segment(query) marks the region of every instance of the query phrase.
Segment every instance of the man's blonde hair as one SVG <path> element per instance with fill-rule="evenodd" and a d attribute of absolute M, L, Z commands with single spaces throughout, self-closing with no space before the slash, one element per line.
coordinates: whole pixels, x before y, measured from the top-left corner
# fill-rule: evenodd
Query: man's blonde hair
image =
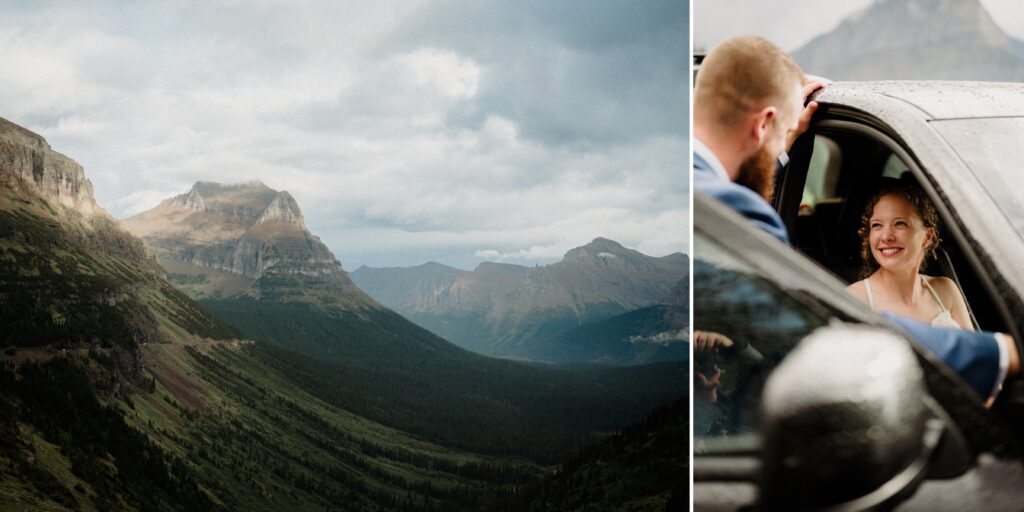
<path fill-rule="evenodd" d="M 764 38 L 755 36 L 729 38 L 717 46 L 706 56 L 698 73 L 694 93 L 694 110 L 704 114 L 708 119 L 722 126 L 731 126 L 740 120 L 745 113 L 772 105 L 780 106 L 795 84 L 802 84 L 805 76 L 792 57 Z"/>

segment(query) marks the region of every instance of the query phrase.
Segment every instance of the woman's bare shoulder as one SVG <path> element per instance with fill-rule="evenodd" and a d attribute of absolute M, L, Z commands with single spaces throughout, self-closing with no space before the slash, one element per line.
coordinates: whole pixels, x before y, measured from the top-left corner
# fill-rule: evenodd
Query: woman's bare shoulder
<path fill-rule="evenodd" d="M 950 278 L 943 276 L 924 276 L 927 281 L 936 291 L 942 298 L 960 298 L 960 291 L 955 282 Z"/>
<path fill-rule="evenodd" d="M 861 299 L 862 300 L 866 300 L 867 296 L 865 288 L 864 280 L 858 280 L 846 287 L 846 291 L 852 295 Z"/>

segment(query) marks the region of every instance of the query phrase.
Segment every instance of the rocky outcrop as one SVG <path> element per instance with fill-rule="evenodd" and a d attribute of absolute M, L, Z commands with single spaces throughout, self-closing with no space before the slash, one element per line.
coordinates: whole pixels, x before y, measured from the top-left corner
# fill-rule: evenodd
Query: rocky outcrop
<path fill-rule="evenodd" d="M 256 223 L 281 222 L 300 227 L 304 227 L 304 220 L 302 214 L 296 201 L 288 192 L 284 191 L 276 194 L 270 204 L 267 206 L 258 219 Z"/>
<path fill-rule="evenodd" d="M 259 181 L 252 181 L 236 184 L 224 184 L 200 181 L 195 183 L 189 192 L 163 201 L 175 206 L 181 206 L 197 212 L 215 214 L 257 221 L 279 193 L 271 189 Z"/>
<path fill-rule="evenodd" d="M 91 182 L 86 179 L 83 168 L 73 160 L 53 150 L 43 137 L 0 117 L 0 182 L 15 189 L 22 187 L 28 188 L 52 203 L 75 209 L 84 214 L 89 215 L 102 211 L 95 202 Z"/>
<path fill-rule="evenodd" d="M 160 272 L 156 260 L 140 240 L 133 237 L 94 200 L 92 183 L 86 177 L 82 166 L 69 157 L 55 151 L 42 136 L 0 117 L 0 186 L 14 194 L 20 203 L 37 207 L 60 219 L 66 240 L 77 247 L 112 252 L 131 259 L 154 273 Z"/>
<path fill-rule="evenodd" d="M 166 200 L 155 208 L 125 220 L 124 224 L 134 233 L 148 242 L 162 261 L 181 262 L 248 277 L 256 281 L 249 293 L 258 297 L 272 282 L 274 295 L 292 297 L 303 295 L 298 288 L 309 286 L 312 281 L 298 277 L 321 279 L 331 286 L 317 287 L 320 293 L 350 294 L 355 287 L 330 250 L 306 228 L 301 210 L 295 198 L 287 191 L 276 191 L 257 181 L 237 184 L 222 184 L 210 182 L 197 182 L 188 192 Z M 270 275 L 292 276 L 296 279 L 262 279 Z M 282 283 L 296 289 L 282 290 Z"/>

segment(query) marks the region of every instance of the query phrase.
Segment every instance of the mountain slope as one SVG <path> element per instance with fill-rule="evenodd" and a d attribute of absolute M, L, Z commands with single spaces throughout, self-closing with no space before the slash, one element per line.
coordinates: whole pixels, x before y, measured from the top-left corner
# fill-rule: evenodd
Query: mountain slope
<path fill-rule="evenodd" d="M 538 484 L 527 485 L 516 490 L 516 494 L 499 501 L 496 509 L 510 511 L 544 511 L 548 512 L 582 510 L 621 511 L 643 510 L 660 511 L 683 511 L 689 508 L 688 483 L 690 450 L 689 441 L 689 400 L 683 399 L 652 412 L 641 421 L 612 436 L 599 444 L 586 448 L 562 463 L 557 471 Z"/>
<path fill-rule="evenodd" d="M 509 457 L 482 456 L 447 448 L 387 427 L 313 397 L 286 374 L 269 369 L 259 345 L 185 347 L 173 345 L 151 345 L 143 349 L 155 379 L 154 393 L 135 396 L 129 420 L 170 450 L 182 453 L 183 459 L 201 470 L 195 478 L 205 487 L 211 489 L 228 510 L 479 510 L 495 491 L 538 480 L 547 470 L 528 461 Z"/>
<path fill-rule="evenodd" d="M 603 364 L 632 365 L 664 361 L 687 361 L 689 357 L 689 345 L 687 341 L 688 309 L 680 306 L 656 305 L 645 307 L 606 319 L 581 325 L 549 340 L 535 350 L 535 357 L 546 362 L 559 363 L 584 361 Z"/>
<path fill-rule="evenodd" d="M 878 0 L 860 12 L 845 19 L 834 30 L 815 38 L 793 53 L 794 58 L 806 72 L 827 77 L 834 80 L 923 79 L 1007 81 L 1024 81 L 1024 56 L 1017 41 L 1009 37 L 998 27 L 978 0 Z"/>
<path fill-rule="evenodd" d="M 531 268 L 512 265 L 484 263 L 472 272 L 462 271 L 434 263 L 406 269 L 389 268 L 383 269 L 361 268 L 352 273 L 353 280 L 373 297 L 424 327 L 468 349 L 488 355 L 542 360 L 547 340 L 590 321 L 603 319 L 656 303 L 669 292 L 671 287 L 688 273 L 688 258 L 680 253 L 659 258 L 649 257 L 610 240 L 598 238 L 587 245 L 570 250 L 560 262 L 548 266 Z"/>
<path fill-rule="evenodd" d="M 270 343 L 258 345 L 261 360 L 300 384 L 305 391 L 331 404 L 438 443 L 480 453 L 522 455 L 547 464 L 639 418 L 649 410 L 685 394 L 687 364 L 682 362 L 626 368 L 556 367 L 489 358 L 457 348 L 389 310 L 378 310 L 359 317 L 347 312 L 302 304 L 247 300 L 202 301 L 214 314 L 240 327 L 248 336 Z"/>
<path fill-rule="evenodd" d="M 546 340 L 535 349 L 534 354 L 537 359 L 547 362 L 559 363 L 584 361 L 604 364 L 631 365 L 663 361 L 688 361 L 690 352 L 688 332 L 689 322 L 689 275 L 682 279 L 655 305 L 641 308 L 605 319 L 587 323 Z"/>

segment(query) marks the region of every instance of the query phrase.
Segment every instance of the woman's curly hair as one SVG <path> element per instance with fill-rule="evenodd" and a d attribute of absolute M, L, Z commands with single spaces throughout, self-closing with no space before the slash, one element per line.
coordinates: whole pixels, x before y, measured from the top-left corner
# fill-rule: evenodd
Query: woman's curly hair
<path fill-rule="evenodd" d="M 910 182 L 893 180 L 882 185 L 879 190 L 867 203 L 861 218 L 861 225 L 858 231 L 861 242 L 860 254 L 863 264 L 861 272 L 861 278 L 866 278 L 878 269 L 879 265 L 871 253 L 870 240 L 870 221 L 875 207 L 881 198 L 887 195 L 893 195 L 906 199 L 922 220 L 925 228 L 934 228 L 934 235 L 925 250 L 926 255 L 930 255 L 933 259 L 937 258 L 936 251 L 941 241 L 938 235 L 938 214 L 932 202 L 918 185 Z M 922 263 L 923 269 L 927 262 L 927 257 Z"/>

